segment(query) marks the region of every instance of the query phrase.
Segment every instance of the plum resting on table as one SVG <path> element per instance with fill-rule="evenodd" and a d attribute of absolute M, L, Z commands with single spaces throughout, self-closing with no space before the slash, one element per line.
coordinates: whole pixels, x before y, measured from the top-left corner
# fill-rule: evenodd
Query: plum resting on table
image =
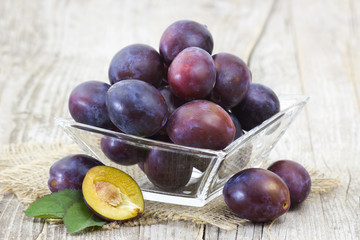
<path fill-rule="evenodd" d="M 60 190 L 67 189 L 77 189 L 75 190 L 81 189 L 83 180 L 86 174 L 89 169 L 95 166 L 104 165 L 100 161 L 96 160 L 96 159 L 84 154 L 73 154 L 60 159 L 53 164 L 50 168 L 49 173 L 48 186 L 51 192 L 56 192 Z"/>
<path fill-rule="evenodd" d="M 311 179 L 309 174 L 305 168 L 300 164 L 294 161 L 288 160 L 282 160 L 274 162 L 268 169 L 278 175 L 287 185 L 290 191 L 291 205 L 295 206 L 303 202 L 308 196 L 310 192 L 311 188 Z"/>
<path fill-rule="evenodd" d="M 232 211 L 242 218 L 244 218 L 254 222 L 265 222 L 273 220 L 286 212 L 290 206 L 290 196 L 288 187 L 281 178 L 272 172 L 261 168 L 249 168 L 239 172 L 230 178 L 226 183 L 223 189 L 223 196 L 226 203 Z"/>
<path fill-rule="evenodd" d="M 180 20 L 175 22 L 169 26 L 167 28 L 161 36 L 159 50 L 161 55 L 164 59 L 166 64 L 169 65 L 173 60 L 180 52 L 186 48 L 191 47 L 198 47 L 203 49 L 212 55 L 213 45 L 214 45 L 212 36 L 206 26 L 190 20 Z"/>

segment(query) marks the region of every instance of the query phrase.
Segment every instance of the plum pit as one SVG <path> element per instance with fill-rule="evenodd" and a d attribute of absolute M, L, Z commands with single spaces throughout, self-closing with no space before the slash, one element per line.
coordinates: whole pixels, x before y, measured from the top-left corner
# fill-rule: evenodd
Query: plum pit
<path fill-rule="evenodd" d="M 101 200 L 114 207 L 116 207 L 120 205 L 123 201 L 121 197 L 121 193 L 119 188 L 108 182 L 102 181 L 100 181 L 95 183 L 96 193 L 97 191 L 98 196 Z"/>

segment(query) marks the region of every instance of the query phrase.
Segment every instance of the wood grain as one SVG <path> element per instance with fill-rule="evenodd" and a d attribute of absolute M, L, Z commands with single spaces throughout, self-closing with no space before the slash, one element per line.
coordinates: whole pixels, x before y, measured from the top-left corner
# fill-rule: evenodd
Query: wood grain
<path fill-rule="evenodd" d="M 149 226 L 129 227 L 71 235 L 67 234 L 64 227 L 50 224 L 44 221 L 26 217 L 23 213 L 26 206 L 21 204 L 11 192 L 0 196 L 0 239 L 212 239 L 360 239 L 360 169 L 359 165 L 360 141 L 360 2 L 355 0 L 290 0 L 224 0 L 174 1 L 157 0 L 149 1 L 112 0 L 96 1 L 41 1 L 1 0 L 0 5 L 0 121 L 0 143 L 5 144 L 32 141 L 70 140 L 52 119 L 58 116 L 68 116 L 67 99 L 71 90 L 79 83 L 88 80 L 107 80 L 107 68 L 112 57 L 120 48 L 133 43 L 145 43 L 157 48 L 161 34 L 168 25 L 177 19 L 192 19 L 207 25 L 212 33 L 215 41 L 215 52 L 228 52 L 238 55 L 248 63 L 253 75 L 253 81 L 268 85 L 279 94 L 302 94 L 310 96 L 310 101 L 275 148 L 270 156 L 272 160 L 288 158 L 296 160 L 311 168 L 321 169 L 328 176 L 340 178 L 340 187 L 330 193 L 313 195 L 302 205 L 283 216 L 273 223 L 260 224 L 246 223 L 235 231 L 225 231 L 209 225 L 197 226 L 184 222 L 171 222 Z"/>

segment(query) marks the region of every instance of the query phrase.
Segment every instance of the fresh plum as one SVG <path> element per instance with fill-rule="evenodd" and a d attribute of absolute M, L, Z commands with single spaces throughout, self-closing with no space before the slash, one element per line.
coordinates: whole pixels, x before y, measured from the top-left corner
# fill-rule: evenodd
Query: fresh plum
<path fill-rule="evenodd" d="M 273 220 L 286 212 L 290 206 L 290 198 L 289 189 L 281 178 L 272 172 L 261 168 L 250 168 L 241 171 L 231 177 L 226 183 L 223 189 L 223 193 L 224 199 L 229 208 L 240 217 L 255 222 L 265 222 Z"/>
<path fill-rule="evenodd" d="M 157 51 L 150 46 L 143 44 L 133 44 L 125 47 L 115 54 L 111 61 L 108 74 L 109 76 L 110 83 L 113 84 L 119 81 L 127 79 L 138 79 L 149 83 L 156 87 L 160 86 L 164 73 L 164 65 L 161 57 Z"/>
<path fill-rule="evenodd" d="M 123 80 L 112 85 L 107 94 L 107 106 L 110 118 L 115 125 L 122 131 L 126 133 L 144 137 L 152 136 L 166 124 L 168 114 L 167 105 L 164 98 L 155 87 L 143 81 L 134 79 L 132 80 Z"/>
<path fill-rule="evenodd" d="M 246 95 L 244 99 L 236 106 L 232 109 L 232 113 L 238 118 L 243 129 L 247 131 L 257 126 L 274 115 L 279 112 L 280 108 L 280 103 L 278 98 L 274 91 L 268 87 L 264 85 L 257 83 L 251 83 Z"/>
<path fill-rule="evenodd" d="M 113 127 L 110 119 L 108 113 L 106 106 L 106 95 L 110 85 L 106 83 L 98 81 L 86 81 L 76 86 L 72 91 L 70 95 L 68 103 L 69 111 L 74 120 L 78 122 L 98 127 L 109 128 Z"/>
<path fill-rule="evenodd" d="M 229 113 L 230 116 L 234 124 L 235 128 L 235 135 L 234 140 L 235 140 L 242 136 L 244 133 L 242 129 L 241 125 L 239 121 L 235 115 L 231 113 Z"/>
<path fill-rule="evenodd" d="M 167 86 L 161 86 L 159 89 L 160 92 L 164 98 L 167 104 L 168 108 L 169 115 L 170 115 L 179 107 L 185 103 L 187 102 L 185 101 L 180 99 L 172 93 L 169 85 L 165 85 Z"/>
<path fill-rule="evenodd" d="M 190 161 L 182 154 L 174 152 L 166 151 L 159 149 L 153 149 L 144 163 L 143 167 L 144 171 L 148 178 L 153 184 L 161 189 L 166 190 L 175 190 L 186 185 L 190 179 L 192 171 L 192 166 Z"/>
<path fill-rule="evenodd" d="M 140 162 L 145 160 L 148 153 L 146 149 L 138 147 L 122 141 L 114 137 L 107 136 L 103 136 L 100 143 L 101 149 L 104 154 L 111 160 L 116 163 L 127 166 L 130 165 L 136 164 Z"/>
<path fill-rule="evenodd" d="M 251 80 L 251 74 L 249 69 L 245 62 L 237 56 L 227 53 L 218 53 L 213 56 L 214 61 L 216 69 L 216 83 L 213 89 L 210 94 L 210 99 L 223 107 L 230 108 L 235 106 L 240 103 L 245 96 L 248 90 Z"/>
<path fill-rule="evenodd" d="M 205 100 L 194 100 L 183 105 L 176 110 L 171 116 L 167 125 L 167 131 L 168 135 L 173 142 L 180 145 L 218 150 L 225 148 L 230 143 L 234 140 L 235 132 L 235 126 L 229 114 L 225 110 L 215 103 Z"/>
<path fill-rule="evenodd" d="M 212 55 L 213 45 L 214 45 L 212 36 L 206 26 L 194 21 L 188 20 L 180 20 L 175 22 L 169 26 L 167 28 L 161 36 L 159 50 L 165 61 L 169 66 L 172 61 L 180 52 L 186 48 L 191 47 L 198 47 L 203 49 Z"/>
<path fill-rule="evenodd" d="M 283 180 L 287 185 L 290 191 L 291 205 L 295 206 L 303 202 L 308 196 L 310 192 L 311 188 L 311 179 L 309 174 L 307 170 L 300 164 L 294 161 L 288 160 L 280 160 L 273 163 L 268 169 L 276 174 L 283 179 Z"/>
<path fill-rule="evenodd" d="M 74 154 L 62 158 L 56 161 L 50 168 L 49 173 L 48 186 L 51 192 L 56 192 L 60 190 L 67 189 L 81 189 L 82 183 L 84 178 L 86 174 L 89 169 L 95 166 L 103 165 L 101 162 L 87 155 L 81 154 Z"/>
<path fill-rule="evenodd" d="M 171 90 L 175 95 L 181 99 L 186 100 L 200 99 L 206 97 L 210 93 L 213 88 L 215 84 L 216 78 L 216 71 L 214 62 L 209 53 L 202 49 L 197 47 L 190 47 L 185 49 L 176 56 L 169 68 L 168 73 L 168 82 L 170 86 Z"/>

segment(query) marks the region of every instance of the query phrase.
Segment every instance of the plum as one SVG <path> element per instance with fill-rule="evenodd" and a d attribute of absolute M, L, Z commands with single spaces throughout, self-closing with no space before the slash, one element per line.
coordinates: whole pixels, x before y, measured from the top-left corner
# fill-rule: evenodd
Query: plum
<path fill-rule="evenodd" d="M 288 160 L 279 160 L 270 165 L 268 169 L 276 174 L 283 179 L 283 180 L 287 185 L 290 191 L 291 205 L 295 206 L 303 202 L 308 196 L 310 192 L 311 188 L 311 179 L 309 174 L 307 170 L 300 164 L 294 161 Z"/>
<path fill-rule="evenodd" d="M 180 52 L 186 48 L 191 47 L 198 47 L 203 49 L 212 55 L 213 45 L 214 45 L 212 36 L 206 26 L 194 21 L 188 20 L 179 20 L 170 25 L 163 33 L 160 40 L 159 51 L 161 55 L 164 59 L 168 66 L 172 61 Z"/>
<path fill-rule="evenodd" d="M 169 85 L 164 85 L 166 86 L 161 86 L 159 89 L 160 92 L 164 98 L 166 102 L 168 107 L 168 112 L 170 116 L 178 107 L 179 107 L 185 103 L 187 102 L 185 101 L 180 99 L 172 93 Z"/>
<path fill-rule="evenodd" d="M 166 130 L 166 125 L 161 129 L 154 135 L 149 137 L 149 139 L 150 139 L 163 142 L 172 143 L 173 143 L 169 137 Z"/>
<path fill-rule="evenodd" d="M 182 154 L 174 152 L 166 151 L 159 149 L 153 149 L 150 153 L 143 166 L 143 170 L 148 178 L 153 184 L 161 189 L 166 190 L 175 190 L 186 185 L 190 179 L 192 172 L 192 166 L 191 161 Z"/>
<path fill-rule="evenodd" d="M 101 149 L 104 154 L 112 161 L 118 164 L 127 166 L 135 164 L 145 160 L 148 154 L 148 150 L 140 147 L 135 146 L 114 137 L 107 136 L 103 136 L 100 143 Z"/>
<path fill-rule="evenodd" d="M 229 114 L 225 110 L 215 103 L 205 100 L 194 100 L 183 105 L 176 110 L 171 116 L 167 125 L 167 131 L 168 135 L 173 142 L 180 145 L 218 150 L 225 148 L 230 143 L 234 140 L 235 132 L 235 126 Z"/>
<path fill-rule="evenodd" d="M 244 61 L 240 58 L 234 55 L 227 53 L 218 53 L 213 56 L 214 61 L 216 69 L 216 83 L 213 89 L 210 94 L 211 100 L 225 108 L 230 108 L 235 106 L 240 103 L 245 96 L 249 88 L 251 80 L 251 74 L 249 69 Z"/>
<path fill-rule="evenodd" d="M 271 117 L 280 111 L 280 103 L 278 98 L 274 91 L 268 87 L 264 85 L 257 83 L 251 83 L 249 88 L 246 94 L 244 99 L 237 105 L 232 109 L 232 113 L 238 118 L 243 129 L 247 131 L 259 125 L 263 122 Z"/>
<path fill-rule="evenodd" d="M 215 84 L 216 78 L 216 71 L 214 62 L 209 53 L 202 49 L 197 47 L 189 47 L 180 52 L 175 58 L 171 64 L 168 71 L 168 82 L 170 86 L 171 90 L 175 95 L 181 99 L 189 101 L 195 99 L 200 99 L 206 97 L 210 93 L 213 88 Z"/>
<path fill-rule="evenodd" d="M 150 84 L 140 80 L 131 80 L 123 80 L 112 85 L 108 91 L 106 102 L 110 118 L 117 128 L 126 133 L 144 137 L 148 137 L 153 135 L 158 131 L 166 124 L 168 116 L 168 108 L 164 98 L 156 88 Z"/>
<path fill-rule="evenodd" d="M 82 186 L 82 191 L 85 202 L 90 209 L 98 216 L 108 221 L 125 221 L 136 217 L 142 214 L 144 210 L 144 201 L 142 193 L 136 181 L 124 172 L 116 168 L 108 166 L 97 166 L 90 169 L 85 176 Z"/>
<path fill-rule="evenodd" d="M 106 83 L 98 81 L 86 81 L 76 86 L 72 91 L 70 95 L 68 103 L 69 111 L 74 120 L 78 122 L 98 127 L 108 128 L 112 128 L 113 125 L 108 115 L 106 104 L 106 95 L 110 85 Z"/>
<path fill-rule="evenodd" d="M 235 140 L 242 136 L 244 133 L 242 129 L 241 125 L 239 121 L 235 115 L 231 113 L 229 113 L 230 116 L 234 124 L 235 128 L 235 135 L 234 140 Z"/>
<path fill-rule="evenodd" d="M 287 186 L 281 178 L 272 172 L 261 168 L 249 168 L 241 171 L 231 177 L 226 183 L 223 189 L 223 196 L 226 203 L 232 211 L 242 218 L 244 218 L 254 222 L 265 222 L 273 220 L 288 211 L 291 202 L 289 190 Z"/>
<path fill-rule="evenodd" d="M 161 57 L 157 51 L 150 46 L 143 44 L 133 44 L 123 48 L 115 54 L 111 61 L 108 74 L 109 76 L 110 83 L 113 84 L 119 81 L 127 79 L 138 79 L 149 83 L 156 87 L 158 87 L 160 84 L 164 75 L 164 64 Z"/>
<path fill-rule="evenodd" d="M 60 190 L 67 189 L 77 189 L 75 190 L 81 189 L 83 180 L 86 174 L 89 169 L 95 166 L 103 165 L 104 164 L 94 158 L 84 154 L 72 154 L 74 155 L 69 155 L 58 160 L 50 167 L 49 173 L 48 186 L 51 192 L 56 192 Z"/>

